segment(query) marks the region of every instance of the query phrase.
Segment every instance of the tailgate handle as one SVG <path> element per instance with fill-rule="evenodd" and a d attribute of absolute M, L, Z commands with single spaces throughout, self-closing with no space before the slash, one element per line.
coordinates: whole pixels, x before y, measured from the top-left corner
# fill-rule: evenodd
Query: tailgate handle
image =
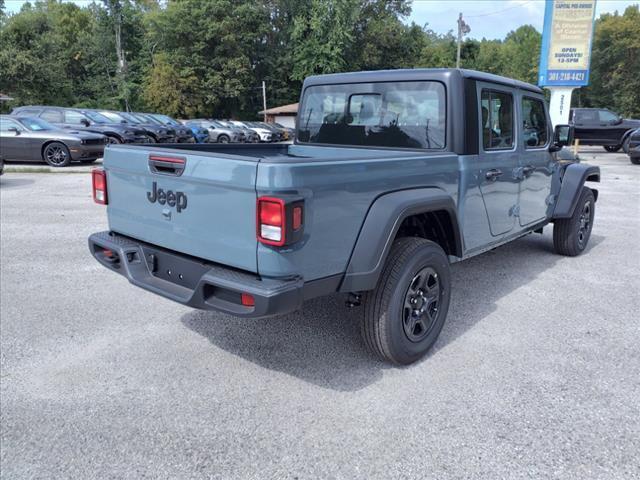
<path fill-rule="evenodd" d="M 179 176 L 184 172 L 186 161 L 185 157 L 158 155 L 149 155 L 149 166 L 152 173 L 164 175 Z"/>

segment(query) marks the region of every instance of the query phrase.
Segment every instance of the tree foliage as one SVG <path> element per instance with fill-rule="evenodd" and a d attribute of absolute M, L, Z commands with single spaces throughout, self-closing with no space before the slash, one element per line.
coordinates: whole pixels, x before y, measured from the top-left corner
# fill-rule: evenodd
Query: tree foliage
<path fill-rule="evenodd" d="M 85 7 L 55 0 L 41 0 L 25 4 L 19 13 L 7 14 L 0 1 L 0 91 L 15 98 L 14 104 L 36 103 L 160 111 L 175 116 L 242 116 L 253 118 L 262 107 L 260 83 L 266 81 L 269 106 L 297 101 L 303 80 L 307 75 L 345 71 L 426 67 L 455 67 L 456 39 L 452 32 L 440 34 L 407 21 L 412 6 L 409 0 L 97 0 Z M 640 116 L 640 14 L 636 5 L 619 14 L 604 14 L 597 20 L 593 45 L 591 85 L 574 95 L 575 102 L 584 106 L 607 106 L 625 115 Z M 461 51 L 462 67 L 495 73 L 535 83 L 542 35 L 529 25 L 524 25 L 500 40 L 464 40 Z"/>

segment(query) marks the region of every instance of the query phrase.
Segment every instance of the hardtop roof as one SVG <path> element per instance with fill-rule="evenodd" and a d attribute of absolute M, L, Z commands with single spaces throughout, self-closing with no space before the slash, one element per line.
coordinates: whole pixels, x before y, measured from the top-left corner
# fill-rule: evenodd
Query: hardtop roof
<path fill-rule="evenodd" d="M 444 80 L 457 75 L 466 78 L 505 85 L 541 94 L 543 90 L 535 85 L 514 79 L 479 71 L 465 69 L 445 68 L 420 68 L 416 69 L 408 69 L 386 70 L 341 73 L 311 76 L 305 79 L 304 86 L 331 84 L 381 82 L 404 81 L 433 80 Z"/>

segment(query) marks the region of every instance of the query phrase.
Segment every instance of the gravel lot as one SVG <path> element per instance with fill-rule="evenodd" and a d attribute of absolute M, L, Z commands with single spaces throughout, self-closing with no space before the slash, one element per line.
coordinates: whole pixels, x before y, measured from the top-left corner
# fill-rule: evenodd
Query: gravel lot
<path fill-rule="evenodd" d="M 90 201 L 90 176 L 82 174 L 9 173 L 0 178 L 1 214 L 1 478 L 217 478 L 221 479 L 314 478 L 526 478 L 627 479 L 640 477 L 640 171 L 626 156 L 589 149 L 582 158 L 602 166 L 603 180 L 589 252 L 575 259 L 552 254 L 551 228 L 453 267 L 454 291 L 448 321 L 434 350 L 423 362 L 408 368 L 392 368 L 369 357 L 359 339 L 358 324 L 362 309 L 347 310 L 338 296 L 310 301 L 300 313 L 264 320 L 240 320 L 221 314 L 191 310 L 134 287 L 97 264 L 87 252 L 86 236 L 107 226 L 104 210 Z"/>

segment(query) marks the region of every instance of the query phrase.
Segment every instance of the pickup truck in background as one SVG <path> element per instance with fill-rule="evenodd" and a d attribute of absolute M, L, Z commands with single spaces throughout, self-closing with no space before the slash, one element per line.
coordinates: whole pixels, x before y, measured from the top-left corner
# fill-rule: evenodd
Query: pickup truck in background
<path fill-rule="evenodd" d="M 598 192 L 584 183 L 600 181 L 599 167 L 557 159 L 557 152 L 571 141 L 572 127 L 561 124 L 552 129 L 542 89 L 526 83 L 481 72 L 453 69 L 419 69 L 336 74 L 310 77 L 303 84 L 295 143 L 291 145 L 196 145 L 148 146 L 111 145 L 105 150 L 104 169 L 93 170 L 93 199 L 107 206 L 109 230 L 89 236 L 90 252 L 103 266 L 126 277 L 132 284 L 194 308 L 219 310 L 239 317 L 261 317 L 295 311 L 308 299 L 337 292 L 345 293 L 349 307 L 363 304 L 362 335 L 367 346 L 381 358 L 396 364 L 409 364 L 421 358 L 435 342 L 445 322 L 452 293 L 450 264 L 476 255 L 553 224 L 553 244 L 558 254 L 574 256 L 585 251 L 590 237 Z"/>
<path fill-rule="evenodd" d="M 592 145 L 603 146 L 606 151 L 611 152 L 616 152 L 623 148 L 626 154 L 628 151 L 628 144 L 631 132 L 640 127 L 640 120 L 624 119 L 618 114 L 607 109 L 595 108 L 574 108 L 570 110 L 570 123 L 574 128 L 574 132 L 575 138 L 579 140 L 581 145 Z"/>

